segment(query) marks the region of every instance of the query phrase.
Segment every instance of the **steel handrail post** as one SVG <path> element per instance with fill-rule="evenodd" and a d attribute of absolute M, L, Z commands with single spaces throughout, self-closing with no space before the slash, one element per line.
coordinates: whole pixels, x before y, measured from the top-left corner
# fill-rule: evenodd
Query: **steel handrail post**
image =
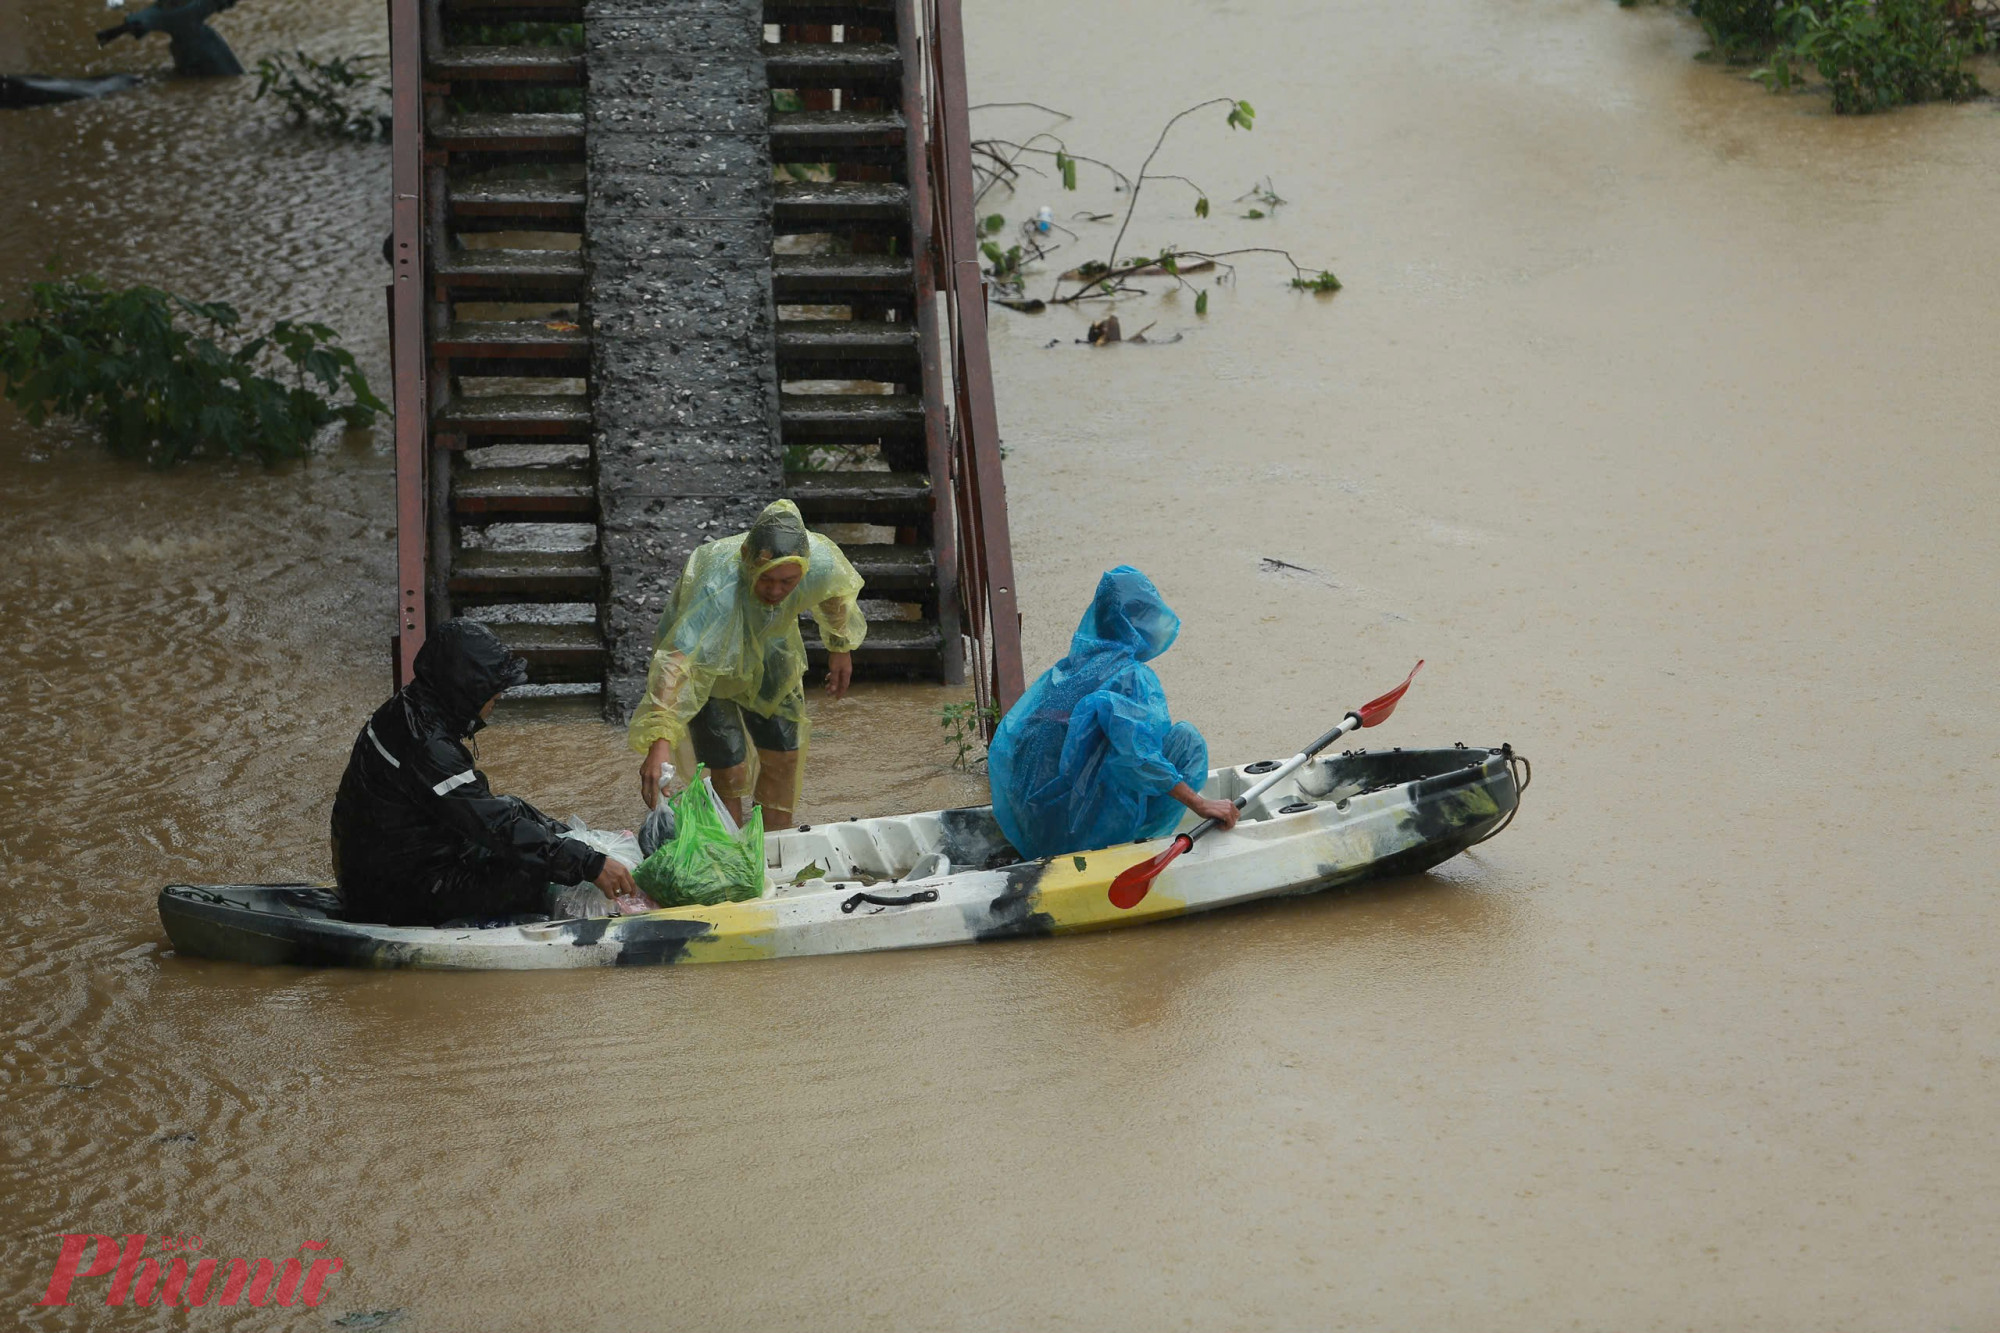
<path fill-rule="evenodd" d="M 428 408 L 425 363 L 425 259 L 423 241 L 423 178 L 422 29 L 418 0 L 391 0 L 392 189 L 393 203 L 391 317 L 395 461 L 398 603 L 395 660 L 399 687 L 408 683 L 427 631 Z"/>
<path fill-rule="evenodd" d="M 918 0 L 897 0 L 897 40 L 902 59 L 902 101 L 906 123 L 905 168 L 911 206 L 910 239 L 923 400 L 926 455 L 932 497 L 931 536 L 936 584 L 936 615 L 940 635 L 941 675 L 946 684 L 962 684 L 965 668 L 959 587 L 957 515 L 951 482 L 952 447 L 943 390 L 936 300 L 935 179 L 931 169 L 928 124 L 932 117 L 918 32 Z"/>
<path fill-rule="evenodd" d="M 974 228 L 969 120 L 962 19 L 959 0 L 933 0 L 931 33 L 939 113 L 935 133 L 943 148 L 942 208 L 949 287 L 955 297 L 959 395 L 964 406 L 962 429 L 968 474 L 977 506 L 976 522 L 990 635 L 990 661 L 995 699 L 1003 713 L 1024 691 L 1017 603 L 988 344 L 985 303 Z"/>

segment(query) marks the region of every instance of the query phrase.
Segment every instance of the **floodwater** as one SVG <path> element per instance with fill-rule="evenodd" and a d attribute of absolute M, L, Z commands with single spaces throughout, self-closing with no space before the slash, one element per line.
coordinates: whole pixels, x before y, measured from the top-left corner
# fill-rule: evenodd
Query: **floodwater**
<path fill-rule="evenodd" d="M 1198 319 L 1190 295 L 1127 300 L 1120 321 L 1168 345 L 1082 348 L 1083 312 L 996 313 L 995 358 L 1030 669 L 1058 653 L 1098 570 L 1124 560 L 1148 569 L 1187 620 L 1161 675 L 1221 759 L 1279 753 L 1429 660 L 1380 743 L 1514 742 L 1538 774 L 1514 828 L 1426 877 L 1103 936 L 896 955 L 608 975 L 380 975 L 247 969 L 171 957 L 151 907 L 162 881 L 324 875 L 324 812 L 355 726 L 386 686 L 391 503 L 385 432 L 333 441 L 309 466 L 148 472 L 0 412 L 0 894 L 4 894 L 0 1298 L 25 1326 L 319 1327 L 328 1317 L 397 1310 L 389 1328 L 1988 1328 L 2000 1321 L 2000 1062 L 1995 551 L 2000 111 L 1991 101 L 1851 122 L 1700 63 L 1685 19 L 1596 0 L 1424 0 L 1393 6 L 1270 0 L 1128 6 L 979 1 L 967 15 L 974 100 L 1051 102 L 1072 149 L 1133 167 L 1170 113 L 1208 94 L 1253 101 L 1257 129 L 1231 136 L 1218 108 L 1184 122 L 1154 168 L 1201 180 L 1217 205 L 1202 223 L 1170 183 L 1151 185 L 1125 247 L 1279 245 L 1348 283 L 1332 298 L 1290 292 L 1282 260 L 1249 258 Z M 337 324 L 380 377 L 386 154 L 292 139 L 236 86 L 152 86 L 121 99 L 0 119 L 0 276 L 18 285 L 48 256 Z M 35 1308 L 62 1232 L 200 1232 L 211 1255 L 285 1255 L 316 1239 L 348 1262 L 317 1315 Z M 964 799 L 934 726 L 938 691 L 903 687 L 825 709 L 809 804 L 822 817 Z M 560 812 L 627 814 L 634 766 L 609 728 L 536 722 L 484 740 L 497 780 Z M 31 0 L 0 15 L 0 58 L 54 72 L 156 64 L 163 51 L 90 47 L 97 0 Z M 379 3 L 258 0 L 220 23 L 240 51 L 381 49 Z M 1035 184 L 1000 210 L 1110 208 L 1087 171 L 1076 197 Z M 1258 222 L 1225 202 L 1266 174 L 1288 203 Z M 983 131 L 1026 135 L 1049 118 L 1019 109 L 979 112 Z"/>

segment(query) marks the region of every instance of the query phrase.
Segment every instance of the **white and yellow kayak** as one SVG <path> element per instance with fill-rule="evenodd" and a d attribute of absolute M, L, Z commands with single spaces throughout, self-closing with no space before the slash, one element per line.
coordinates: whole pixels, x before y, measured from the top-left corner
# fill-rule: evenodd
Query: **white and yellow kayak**
<path fill-rule="evenodd" d="M 1160 874 L 1146 898 L 1128 911 L 1113 906 L 1107 892 L 1117 874 L 1163 850 L 1169 839 L 1026 861 L 1008 844 L 986 806 L 800 827 L 766 837 L 768 884 L 761 898 L 713 906 L 664 909 L 640 915 L 476 927 L 411 928 L 343 921 L 335 895 L 314 885 L 169 885 L 159 896 L 160 917 L 177 952 L 246 963 L 464 969 L 517 969 L 734 961 L 898 949 L 1055 934 L 1128 925 L 1270 897 L 1308 893 L 1372 878 L 1422 872 L 1497 832 L 1517 808 L 1524 762 L 1505 747 L 1347 752 L 1312 761 L 1245 805 L 1238 827 L 1202 840 Z M 1211 771 L 1203 795 L 1235 800 L 1278 766 L 1267 762 Z"/>

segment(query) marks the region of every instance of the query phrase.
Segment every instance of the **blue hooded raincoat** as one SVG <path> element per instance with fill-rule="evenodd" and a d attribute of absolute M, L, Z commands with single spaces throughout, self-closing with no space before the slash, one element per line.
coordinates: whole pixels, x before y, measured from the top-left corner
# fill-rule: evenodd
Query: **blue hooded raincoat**
<path fill-rule="evenodd" d="M 1127 565 L 1105 572 L 1066 656 L 1041 676 L 1001 721 L 988 754 L 995 817 L 1013 845 L 1027 857 L 1042 857 L 1164 836 L 1173 829 L 1186 809 L 1168 793 L 1180 781 L 1199 791 L 1208 773 L 1207 745 L 1200 732 L 1188 722 L 1173 723 L 1161 683 L 1147 662 L 1168 650 L 1181 625 L 1146 575 Z"/>

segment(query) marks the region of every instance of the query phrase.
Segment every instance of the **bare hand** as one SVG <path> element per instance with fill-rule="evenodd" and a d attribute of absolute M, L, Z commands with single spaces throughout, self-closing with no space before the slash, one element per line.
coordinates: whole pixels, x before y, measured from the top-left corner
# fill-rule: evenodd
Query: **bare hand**
<path fill-rule="evenodd" d="M 1195 813 L 1205 818 L 1214 819 L 1223 830 L 1233 829 L 1238 822 L 1241 812 L 1232 801 L 1206 798 L 1198 798 L 1193 808 Z"/>
<path fill-rule="evenodd" d="M 852 678 L 852 654 L 845 652 L 829 652 L 826 688 L 827 695 L 837 700 L 844 697 L 848 691 Z"/>
<path fill-rule="evenodd" d="M 591 882 L 609 897 L 615 900 L 623 896 L 636 894 L 638 890 L 630 872 L 623 863 L 612 857 L 606 855 L 602 872 Z"/>
<path fill-rule="evenodd" d="M 673 780 L 675 771 L 672 761 L 673 747 L 667 740 L 661 739 L 653 742 L 642 765 L 640 776 L 643 804 L 649 810 L 656 808 L 662 788 Z"/>

